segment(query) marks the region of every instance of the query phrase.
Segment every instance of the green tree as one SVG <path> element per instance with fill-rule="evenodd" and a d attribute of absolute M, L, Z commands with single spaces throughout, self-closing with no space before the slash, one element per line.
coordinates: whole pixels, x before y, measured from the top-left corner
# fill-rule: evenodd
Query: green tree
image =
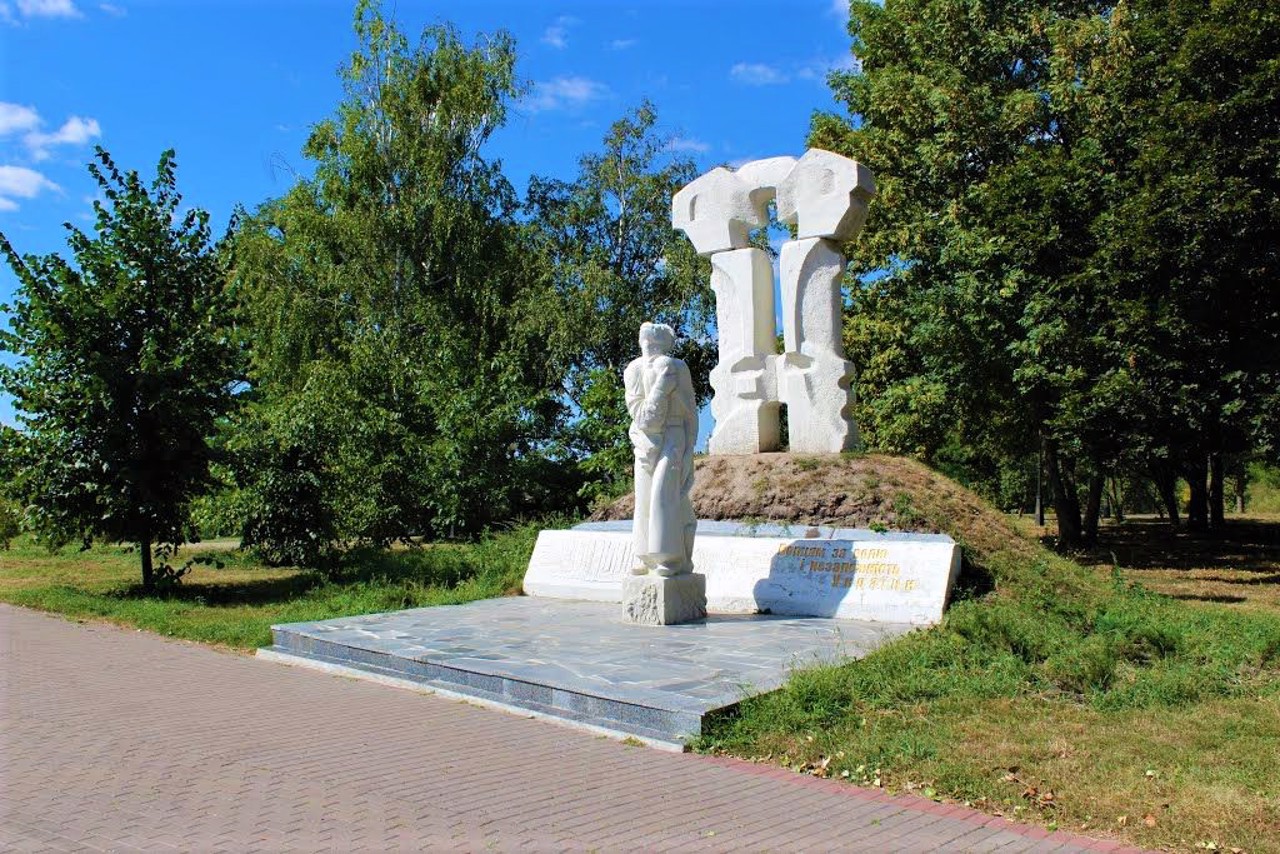
<path fill-rule="evenodd" d="M 707 377 L 715 359 L 710 327 L 715 309 L 709 286 L 709 266 L 671 225 L 671 197 L 698 174 L 693 160 L 672 153 L 670 136 L 660 132 L 655 108 L 647 101 L 611 126 L 600 151 L 581 157 L 578 176 L 572 182 L 538 177 L 531 179 L 526 206 L 541 253 L 552 273 L 561 320 L 556 347 L 569 361 L 563 390 L 575 416 L 563 441 L 594 479 L 591 489 L 607 491 L 630 477 L 631 455 L 621 380 L 622 369 L 637 353 L 636 335 L 644 320 L 670 323 L 681 340 L 679 354 L 691 365 L 700 398 L 707 394 Z"/>
<path fill-rule="evenodd" d="M 93 237 L 67 224 L 74 264 L 57 255 L 20 257 L 2 234 L 0 247 L 20 281 L 2 346 L 17 357 L 16 365 L 0 369 L 0 386 L 13 396 L 21 428 L 15 435 L 17 474 L 11 488 L 25 503 L 34 532 L 55 546 L 78 540 L 87 547 L 95 538 L 138 544 L 143 586 L 148 591 L 172 571 L 163 560 L 190 535 L 190 503 L 208 485 L 214 422 L 231 408 L 238 357 L 227 323 L 229 305 L 223 290 L 223 274 L 204 210 L 182 211 L 173 151 L 164 152 L 149 188 L 133 170 L 123 174 L 101 147 L 89 168 L 106 200 L 95 203 L 96 221 Z"/>
<path fill-rule="evenodd" d="M 522 90 L 515 76 L 515 46 L 504 32 L 488 36 L 469 48 L 448 25 L 428 27 L 414 46 L 367 1 L 355 10 L 359 47 L 341 73 L 347 94 L 333 117 L 316 124 L 304 150 L 316 173 L 246 218 L 235 239 L 235 287 L 253 335 L 254 351 L 250 376 L 256 402 L 238 426 L 248 539 L 287 559 L 315 559 L 279 544 L 360 540 L 382 543 L 415 535 L 465 534 L 521 511 L 537 490 L 531 470 L 541 471 L 537 450 L 552 434 L 562 409 L 553 395 L 559 381 L 557 358 L 547 350 L 549 316 L 541 308 L 548 285 L 516 217 L 517 200 L 498 163 L 485 160 L 482 149 Z"/>
<path fill-rule="evenodd" d="M 889 4 L 854 2 L 849 26 L 860 68 L 831 78 L 851 116 L 817 115 L 810 143 L 855 156 L 875 169 L 881 189 L 867 231 L 854 248 L 855 293 L 845 339 L 859 372 L 859 415 L 871 444 L 953 464 L 990 483 L 1005 482 L 1041 449 L 1065 545 L 1093 538 L 1106 475 L 1138 466 L 1177 472 L 1198 459 L 1202 490 L 1205 459 L 1261 440 L 1276 414 L 1263 403 L 1275 387 L 1274 263 L 1275 174 L 1264 165 L 1275 141 L 1274 10 L 1255 0 L 1202 3 L 1041 2 L 998 4 L 951 0 L 908 0 Z M 1251 364 L 1240 356 L 1262 348 Z"/>
<path fill-rule="evenodd" d="M 1209 4 L 1184 0 L 1132 0 L 1117 6 L 1110 20 L 1115 54 L 1113 72 L 1106 78 L 1097 132 L 1114 165 L 1107 214 L 1099 220 L 1101 268 L 1115 280 L 1116 336 L 1125 341 L 1146 402 L 1136 440 L 1170 493 L 1173 474 L 1180 474 L 1190 486 L 1189 523 L 1197 528 L 1224 523 L 1224 473 L 1255 451 L 1276 459 L 1275 431 L 1280 373 L 1280 175 L 1275 166 L 1280 140 L 1280 8 L 1264 0 L 1219 0 Z"/>

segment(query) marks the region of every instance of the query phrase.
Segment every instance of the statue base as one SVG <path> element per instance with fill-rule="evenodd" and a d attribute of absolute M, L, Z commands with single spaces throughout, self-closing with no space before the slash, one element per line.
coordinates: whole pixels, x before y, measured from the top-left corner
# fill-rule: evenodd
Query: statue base
<path fill-rule="evenodd" d="M 650 574 L 639 576 L 631 576 L 623 580 L 622 600 L 625 621 L 636 624 L 657 626 L 684 623 L 704 619 L 707 613 L 706 576 L 698 573 L 687 573 L 675 576 L 665 577 Z"/>

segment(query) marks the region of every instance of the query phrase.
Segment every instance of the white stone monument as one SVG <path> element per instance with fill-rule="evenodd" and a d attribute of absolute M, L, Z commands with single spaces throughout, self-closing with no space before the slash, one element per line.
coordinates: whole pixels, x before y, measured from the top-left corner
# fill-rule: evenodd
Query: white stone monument
<path fill-rule="evenodd" d="M 852 366 L 844 357 L 841 335 L 841 282 L 845 264 L 840 246 L 861 231 L 876 184 L 870 170 L 854 161 L 830 152 L 812 148 L 800 158 L 780 157 L 750 162 L 732 171 L 719 166 L 690 183 L 673 197 L 673 226 L 684 231 L 700 254 L 710 256 L 719 336 L 719 360 L 710 377 L 714 393 L 711 406 L 715 424 L 708 447 L 711 454 L 751 454 L 780 448 L 780 405 L 788 406 L 789 450 L 801 453 L 837 452 L 858 446 L 858 433 L 850 415 Z M 797 238 L 782 245 L 780 264 L 783 353 L 777 353 L 773 277 L 767 253 L 748 244 L 750 230 L 768 224 L 768 203 L 775 198 L 778 220 L 796 227 Z"/>
<path fill-rule="evenodd" d="M 622 599 L 627 620 L 648 625 L 664 625 L 702 619 L 706 614 L 706 576 L 694 573 L 692 560 L 696 521 L 690 497 L 694 477 L 693 450 L 697 434 L 697 405 L 689 369 L 683 361 L 670 355 L 675 342 L 674 332 L 668 325 L 645 322 L 638 333 L 641 353 L 624 371 L 626 405 L 631 418 L 629 433 L 635 457 L 635 510 L 632 529 L 634 560 L 630 574 L 623 582 Z"/>
<path fill-rule="evenodd" d="M 816 527 L 794 531 L 790 527 L 695 520 L 689 500 L 696 419 L 686 366 L 668 356 L 671 332 L 647 323 L 641 334 L 642 357 L 630 363 L 624 376 L 636 455 L 636 508 L 634 522 L 587 523 L 568 530 L 541 531 L 524 580 L 524 592 L 533 596 L 623 603 L 629 620 L 656 625 L 698 619 L 707 611 L 829 617 L 927 626 L 940 620 L 961 566 L 961 549 L 949 536 Z M 736 169 L 715 168 L 683 188 L 673 197 L 673 222 L 711 262 L 719 339 L 719 362 L 711 373 L 715 426 L 708 445 L 711 454 L 749 454 L 779 449 L 781 405 L 787 405 L 790 451 L 828 454 L 856 447 L 858 436 L 851 418 L 851 367 L 842 350 L 840 285 L 846 263 L 840 246 L 861 231 L 875 186 L 870 170 L 851 160 L 823 150 L 809 150 L 802 158 L 780 157 L 754 161 Z M 749 244 L 750 230 L 766 225 L 772 199 L 780 221 L 795 227 L 796 238 L 783 244 L 779 264 L 783 346 L 778 353 L 775 288 L 769 255 Z"/>

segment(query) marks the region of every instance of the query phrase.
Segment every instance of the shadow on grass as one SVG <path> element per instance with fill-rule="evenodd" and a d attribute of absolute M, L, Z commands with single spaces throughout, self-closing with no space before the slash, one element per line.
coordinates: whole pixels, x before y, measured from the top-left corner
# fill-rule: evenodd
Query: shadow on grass
<path fill-rule="evenodd" d="M 1280 522 L 1257 520 L 1228 520 L 1223 530 L 1210 532 L 1173 531 L 1165 521 L 1144 519 L 1104 526 L 1099 530 L 1099 546 L 1076 556 L 1078 562 L 1089 565 L 1110 565 L 1114 560 L 1121 568 L 1136 570 L 1230 569 L 1257 572 L 1275 573 L 1280 566 Z M 1273 576 L 1260 583 L 1276 580 Z"/>
<path fill-rule="evenodd" d="M 359 546 L 345 555 L 339 568 L 333 571 L 301 570 L 289 576 L 232 581 L 199 581 L 187 580 L 156 592 L 147 593 L 139 583 L 109 594 L 118 599 L 161 599 L 216 607 L 279 604 L 304 598 L 318 588 L 333 584 L 349 587 L 372 585 L 384 587 L 454 587 L 477 574 L 481 568 L 466 549 L 448 545 L 433 545 L 424 547 L 390 550 Z M 217 572 L 198 567 L 193 571 L 196 577 L 213 575 Z"/>
<path fill-rule="evenodd" d="M 1167 594 L 1170 598 L 1178 600 L 1203 602 L 1225 604 L 1236 604 L 1248 601 L 1247 597 L 1226 595 L 1171 594 Z"/>

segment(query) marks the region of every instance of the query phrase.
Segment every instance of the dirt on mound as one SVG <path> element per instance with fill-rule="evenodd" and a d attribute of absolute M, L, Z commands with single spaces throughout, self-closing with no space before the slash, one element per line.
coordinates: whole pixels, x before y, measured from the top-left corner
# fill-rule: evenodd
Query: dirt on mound
<path fill-rule="evenodd" d="M 971 491 L 912 459 L 881 455 L 803 455 L 783 453 L 699 457 L 695 462 L 695 484 L 691 494 L 698 519 L 733 520 L 795 525 L 819 525 L 949 534 L 965 547 L 968 558 L 982 564 L 989 555 L 1001 550 L 1034 550 L 1034 545 L 1020 534 L 1001 513 Z M 629 494 L 598 510 L 591 519 L 600 521 L 632 518 L 635 498 Z"/>

